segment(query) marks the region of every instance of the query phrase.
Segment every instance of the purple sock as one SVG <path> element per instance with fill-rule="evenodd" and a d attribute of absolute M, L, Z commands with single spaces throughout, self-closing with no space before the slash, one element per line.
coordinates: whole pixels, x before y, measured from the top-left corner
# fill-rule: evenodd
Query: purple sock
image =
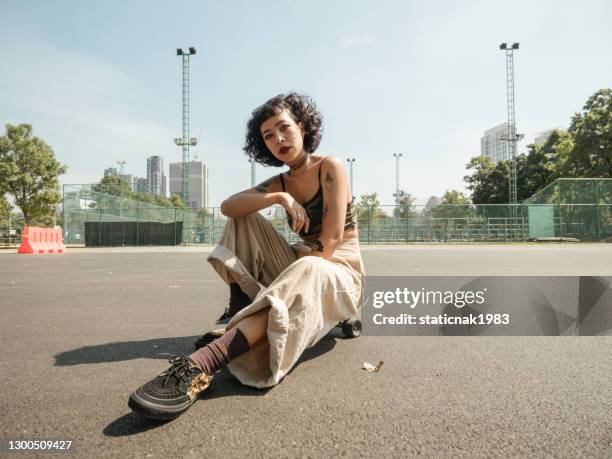
<path fill-rule="evenodd" d="M 206 374 L 213 375 L 230 361 L 250 350 L 249 343 L 244 335 L 238 327 L 234 327 L 220 337 L 188 356 L 199 365 Z"/>

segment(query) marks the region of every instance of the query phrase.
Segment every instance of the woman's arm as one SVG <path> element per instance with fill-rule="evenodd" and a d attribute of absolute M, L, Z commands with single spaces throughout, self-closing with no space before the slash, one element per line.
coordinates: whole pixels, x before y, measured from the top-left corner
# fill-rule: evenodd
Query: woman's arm
<path fill-rule="evenodd" d="M 276 175 L 271 177 L 254 187 L 235 194 L 223 201 L 221 205 L 221 213 L 227 217 L 234 218 L 249 215 L 260 210 L 271 206 L 275 204 L 281 204 L 284 192 L 281 192 L 280 178 Z"/>
<path fill-rule="evenodd" d="M 314 249 L 310 255 L 326 258 L 331 257 L 337 245 L 342 239 L 346 216 L 348 188 L 348 178 L 343 164 L 339 159 L 332 156 L 328 156 L 323 161 L 321 168 L 321 176 L 323 188 L 323 202 L 322 231 Z"/>

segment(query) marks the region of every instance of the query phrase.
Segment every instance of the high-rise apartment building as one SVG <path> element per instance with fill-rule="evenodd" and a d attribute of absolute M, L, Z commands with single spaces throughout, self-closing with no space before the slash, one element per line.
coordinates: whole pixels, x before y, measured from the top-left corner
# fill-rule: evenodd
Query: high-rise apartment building
<path fill-rule="evenodd" d="M 104 177 L 111 176 L 117 176 L 118 174 L 118 172 L 116 168 L 114 167 L 110 167 L 105 169 L 104 170 Z"/>
<path fill-rule="evenodd" d="M 193 160 L 189 164 L 189 200 L 188 207 L 191 207 L 194 211 L 200 209 L 209 207 L 209 194 L 208 183 L 209 185 L 208 169 L 203 161 Z M 170 163 L 169 169 L 170 187 L 170 194 L 176 194 L 182 197 L 182 162 Z"/>
<path fill-rule="evenodd" d="M 149 183 L 147 178 L 143 178 L 135 177 L 133 179 L 133 183 L 132 187 L 134 192 L 139 193 L 149 193 Z"/>
<path fill-rule="evenodd" d="M 164 162 L 162 157 L 155 155 L 147 158 L 147 172 L 148 188 L 150 193 L 165 196 L 166 187 L 165 186 Z"/>
<path fill-rule="evenodd" d="M 117 177 L 118 177 L 122 180 L 128 183 L 130 187 L 130 190 L 133 191 L 133 176 L 130 174 L 118 174 Z"/>
<path fill-rule="evenodd" d="M 509 142 L 503 140 L 508 138 L 508 133 L 509 131 L 507 122 L 506 122 L 485 131 L 483 136 L 481 139 L 481 156 L 485 156 L 491 159 L 494 164 L 501 160 L 509 160 L 511 155 Z"/>

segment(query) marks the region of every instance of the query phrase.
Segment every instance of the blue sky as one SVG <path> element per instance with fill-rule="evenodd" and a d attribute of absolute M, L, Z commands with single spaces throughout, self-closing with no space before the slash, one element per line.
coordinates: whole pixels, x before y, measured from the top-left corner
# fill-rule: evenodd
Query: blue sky
<path fill-rule="evenodd" d="M 440 195 L 447 189 L 464 190 L 465 164 L 480 151 L 480 137 L 485 130 L 506 120 L 505 59 L 498 46 L 501 41 L 522 43 L 515 56 L 517 125 L 527 138 L 518 148 L 522 152 L 537 131 L 565 125 L 596 89 L 612 86 L 612 61 L 608 47 L 612 41 L 612 1 L 311 1 L 207 2 L 115 1 L 101 2 L 0 0 L 0 124 L 31 122 L 35 133 L 53 146 L 57 158 L 70 168 L 61 183 L 90 183 L 99 180 L 104 169 L 126 159 L 125 173 L 145 176 L 147 156 L 159 153 L 167 162 L 180 160 L 181 152 L 171 141 L 181 133 L 181 64 L 174 48 L 195 46 L 199 52 L 191 61 L 191 134 L 201 139 L 197 152 L 210 168 L 211 205 L 218 205 L 227 196 L 250 186 L 250 166 L 242 151 L 246 121 L 252 109 L 278 93 L 294 90 L 313 96 L 324 115 L 325 133 L 318 153 L 342 158 L 355 157 L 355 194 L 378 192 L 382 204 L 392 204 L 395 185 L 394 153 L 404 154 L 400 164 L 400 186 L 424 203 L 430 195 Z M 281 171 L 257 166 L 258 182 Z"/>

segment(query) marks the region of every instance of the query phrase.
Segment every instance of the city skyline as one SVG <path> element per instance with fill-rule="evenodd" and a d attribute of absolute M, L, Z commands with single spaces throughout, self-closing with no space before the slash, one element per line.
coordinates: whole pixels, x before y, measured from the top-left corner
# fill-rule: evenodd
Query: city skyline
<path fill-rule="evenodd" d="M 518 146 L 521 154 L 538 133 L 553 126 L 568 126 L 572 116 L 597 89 L 610 86 L 611 65 L 606 44 L 612 40 L 612 33 L 606 23 L 612 12 L 608 2 L 513 2 L 510 9 L 505 2 L 474 1 L 466 4 L 444 1 L 421 4 L 414 2 L 314 2 L 305 9 L 298 2 L 218 5 L 212 2 L 181 2 L 172 6 L 159 2 L 131 2 L 124 6 L 90 5 L 79 10 L 66 0 L 49 4 L 27 1 L 0 6 L 0 49 L 9 65 L 0 74 L 0 124 L 32 123 L 35 134 L 53 146 L 57 159 L 70 167 L 60 183 L 92 183 L 100 180 L 100 171 L 121 160 L 127 161 L 124 173 L 141 176 L 133 167 L 157 150 L 167 163 L 180 161 L 181 150 L 171 140 L 180 135 L 180 63 L 175 54 L 176 47 L 196 46 L 198 53 L 191 61 L 191 136 L 199 138 L 199 145 L 190 151 L 205 162 L 210 172 L 210 205 L 217 206 L 228 196 L 250 186 L 250 164 L 242 149 L 246 122 L 252 109 L 277 93 L 295 90 L 312 95 L 323 112 L 325 131 L 319 153 L 354 159 L 355 195 L 377 191 L 382 205 L 393 203 L 394 153 L 404 153 L 400 163 L 401 187 L 424 203 L 430 195 L 440 196 L 448 189 L 466 190 L 462 179 L 468 159 L 479 154 L 483 131 L 506 121 L 505 61 L 497 46 L 503 41 L 522 43 L 515 57 L 517 129 L 527 137 Z M 280 171 L 256 165 L 257 183 Z M 177 10 L 190 10 L 189 18 L 178 18 Z M 317 35 L 309 33 L 316 23 Z"/>

